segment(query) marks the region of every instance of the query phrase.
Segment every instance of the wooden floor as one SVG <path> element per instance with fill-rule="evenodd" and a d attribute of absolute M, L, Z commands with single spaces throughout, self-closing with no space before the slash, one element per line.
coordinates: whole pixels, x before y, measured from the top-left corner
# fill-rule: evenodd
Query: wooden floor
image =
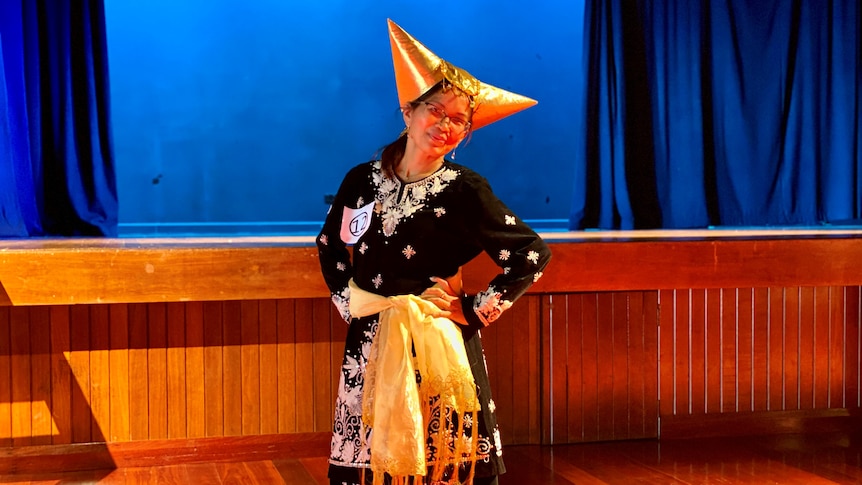
<path fill-rule="evenodd" d="M 500 485 L 686 484 L 862 484 L 862 429 L 839 434 L 793 435 L 751 438 L 717 438 L 701 440 L 650 440 L 550 446 L 510 446 L 505 449 L 508 472 L 500 478 Z M 195 464 L 42 475 L 22 475 L 0 476 L 0 483 L 9 484 L 224 484 L 272 484 L 305 485 L 327 484 L 325 456 L 315 458 Z"/>

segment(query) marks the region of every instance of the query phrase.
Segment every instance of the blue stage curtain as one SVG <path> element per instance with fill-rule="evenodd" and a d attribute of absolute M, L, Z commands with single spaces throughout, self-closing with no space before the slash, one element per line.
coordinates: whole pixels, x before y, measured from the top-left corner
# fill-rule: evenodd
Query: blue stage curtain
<path fill-rule="evenodd" d="M 702 2 L 686 0 L 588 0 L 585 21 L 585 90 L 581 94 L 584 108 L 577 140 L 583 156 L 578 158 L 570 223 L 572 229 L 692 228 L 714 226 L 774 226 L 858 223 L 862 217 L 862 128 L 859 117 L 862 81 L 862 8 L 857 0 L 731 0 Z"/>
<path fill-rule="evenodd" d="M 0 96 L 0 155 L 0 237 L 65 236 L 117 236 L 118 204 L 110 125 L 107 56 L 103 0 L 52 1 L 48 0 L 11 0 L 0 3 Z"/>

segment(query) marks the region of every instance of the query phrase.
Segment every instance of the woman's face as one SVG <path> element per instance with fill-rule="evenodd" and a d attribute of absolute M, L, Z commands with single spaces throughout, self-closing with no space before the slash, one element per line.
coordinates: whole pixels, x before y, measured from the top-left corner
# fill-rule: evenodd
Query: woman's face
<path fill-rule="evenodd" d="M 404 111 L 404 121 L 409 128 L 408 137 L 419 151 L 424 153 L 433 158 L 441 157 L 455 148 L 464 137 L 469 129 L 470 110 L 468 97 L 458 93 L 457 89 L 450 89 L 445 92 L 439 91 Z"/>

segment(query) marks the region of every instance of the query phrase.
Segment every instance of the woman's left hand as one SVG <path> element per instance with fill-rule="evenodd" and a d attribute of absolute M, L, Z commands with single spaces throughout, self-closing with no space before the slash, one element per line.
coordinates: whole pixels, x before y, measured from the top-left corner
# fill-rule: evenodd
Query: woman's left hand
<path fill-rule="evenodd" d="M 442 315 L 457 323 L 463 325 L 468 325 L 462 309 L 460 297 L 445 278 L 431 277 L 435 285 L 425 290 L 419 297 L 433 303 L 444 312 Z"/>

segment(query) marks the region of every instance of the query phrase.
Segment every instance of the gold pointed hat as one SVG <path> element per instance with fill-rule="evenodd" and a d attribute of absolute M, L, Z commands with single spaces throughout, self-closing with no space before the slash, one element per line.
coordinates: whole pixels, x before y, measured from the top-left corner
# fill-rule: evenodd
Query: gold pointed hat
<path fill-rule="evenodd" d="M 480 81 L 464 70 L 453 65 L 437 56 L 389 18 L 388 24 L 399 102 L 401 107 L 415 100 L 429 89 L 444 79 L 472 97 L 475 103 L 471 123 L 471 129 L 475 130 L 537 104 L 536 100 L 504 90 Z"/>

